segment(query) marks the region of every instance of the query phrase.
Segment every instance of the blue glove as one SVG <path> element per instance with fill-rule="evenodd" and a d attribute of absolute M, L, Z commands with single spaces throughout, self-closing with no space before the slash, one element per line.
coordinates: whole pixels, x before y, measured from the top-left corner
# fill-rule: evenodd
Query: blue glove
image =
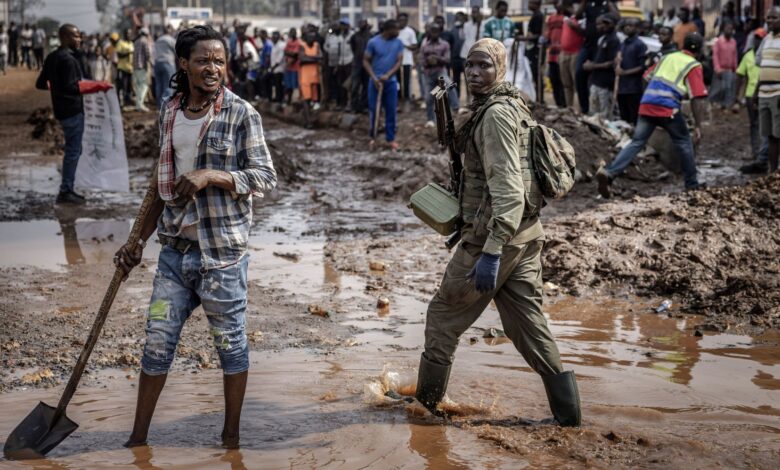
<path fill-rule="evenodd" d="M 500 256 L 484 253 L 483 252 L 478 261 L 466 277 L 469 280 L 474 279 L 476 290 L 481 293 L 488 293 L 496 288 L 500 260 Z"/>

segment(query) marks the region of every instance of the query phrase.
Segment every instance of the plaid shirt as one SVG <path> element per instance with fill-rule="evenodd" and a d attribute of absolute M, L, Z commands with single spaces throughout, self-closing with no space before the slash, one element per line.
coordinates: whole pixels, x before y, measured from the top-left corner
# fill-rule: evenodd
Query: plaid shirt
<path fill-rule="evenodd" d="M 141 36 L 135 40 L 133 51 L 133 70 L 148 70 L 148 67 L 151 62 L 151 54 L 148 37 L 144 36 Z"/>
<path fill-rule="evenodd" d="M 276 186 L 276 173 L 264 138 L 260 116 L 252 106 L 223 87 L 219 97 L 212 107 L 201 129 L 198 141 L 198 153 L 195 169 L 211 169 L 229 172 L 232 176 L 235 184 L 235 191 L 227 191 L 211 185 L 196 193 L 194 200 L 180 201 L 174 193 L 175 167 L 172 137 L 175 117 L 180 107 L 181 95 L 177 94 L 164 105 L 160 117 L 160 159 L 158 167 L 158 185 L 160 197 L 165 201 L 165 207 L 158 224 L 158 233 L 170 236 L 180 236 L 182 227 L 196 225 L 204 270 L 236 264 L 247 251 L 249 231 L 252 220 L 252 195 L 270 191 Z"/>

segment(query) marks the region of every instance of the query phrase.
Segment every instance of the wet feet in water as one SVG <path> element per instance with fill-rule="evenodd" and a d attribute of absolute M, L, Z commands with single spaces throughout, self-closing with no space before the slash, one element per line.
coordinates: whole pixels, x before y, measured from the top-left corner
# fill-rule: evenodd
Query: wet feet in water
<path fill-rule="evenodd" d="M 232 435 L 225 434 L 224 430 L 221 435 L 222 447 L 226 449 L 237 449 L 240 447 L 239 444 L 240 438 L 238 434 Z"/>
<path fill-rule="evenodd" d="M 145 439 L 141 440 L 135 439 L 131 436 L 131 438 L 123 444 L 124 447 L 129 448 L 144 446 L 148 445 L 147 440 Z"/>

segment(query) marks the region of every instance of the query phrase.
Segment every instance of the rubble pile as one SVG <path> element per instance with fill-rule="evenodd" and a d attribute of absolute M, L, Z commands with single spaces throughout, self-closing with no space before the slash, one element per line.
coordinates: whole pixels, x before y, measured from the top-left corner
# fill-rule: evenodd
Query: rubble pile
<path fill-rule="evenodd" d="M 719 331 L 734 326 L 759 329 L 780 327 L 780 197 L 780 174 L 759 179 L 742 187 L 728 186 L 637 201 L 631 205 L 612 206 L 590 214 L 546 224 L 548 239 L 543 255 L 546 279 L 576 295 L 591 289 L 630 288 L 640 295 L 676 297 L 687 311 L 708 315 L 705 326 Z"/>
<path fill-rule="evenodd" d="M 27 119 L 26 122 L 34 127 L 31 134 L 34 139 L 52 143 L 51 147 L 47 148 L 45 154 L 51 154 L 56 153 L 61 149 L 64 144 L 64 135 L 61 127 L 58 122 L 54 117 L 52 107 L 43 107 L 33 111 Z"/>
<path fill-rule="evenodd" d="M 157 119 L 132 119 L 124 118 L 123 123 L 125 138 L 125 145 L 128 158 L 150 158 L 155 159 L 159 158 L 160 153 L 159 146 L 159 127 Z"/>

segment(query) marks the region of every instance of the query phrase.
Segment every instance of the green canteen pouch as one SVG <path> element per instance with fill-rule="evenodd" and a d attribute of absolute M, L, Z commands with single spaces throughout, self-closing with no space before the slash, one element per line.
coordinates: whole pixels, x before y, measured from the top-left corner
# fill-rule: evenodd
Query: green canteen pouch
<path fill-rule="evenodd" d="M 435 183 L 430 183 L 413 194 L 410 199 L 410 207 L 412 208 L 414 215 L 441 235 L 449 236 L 456 231 L 459 214 L 459 204 L 458 199 L 443 187 Z"/>

